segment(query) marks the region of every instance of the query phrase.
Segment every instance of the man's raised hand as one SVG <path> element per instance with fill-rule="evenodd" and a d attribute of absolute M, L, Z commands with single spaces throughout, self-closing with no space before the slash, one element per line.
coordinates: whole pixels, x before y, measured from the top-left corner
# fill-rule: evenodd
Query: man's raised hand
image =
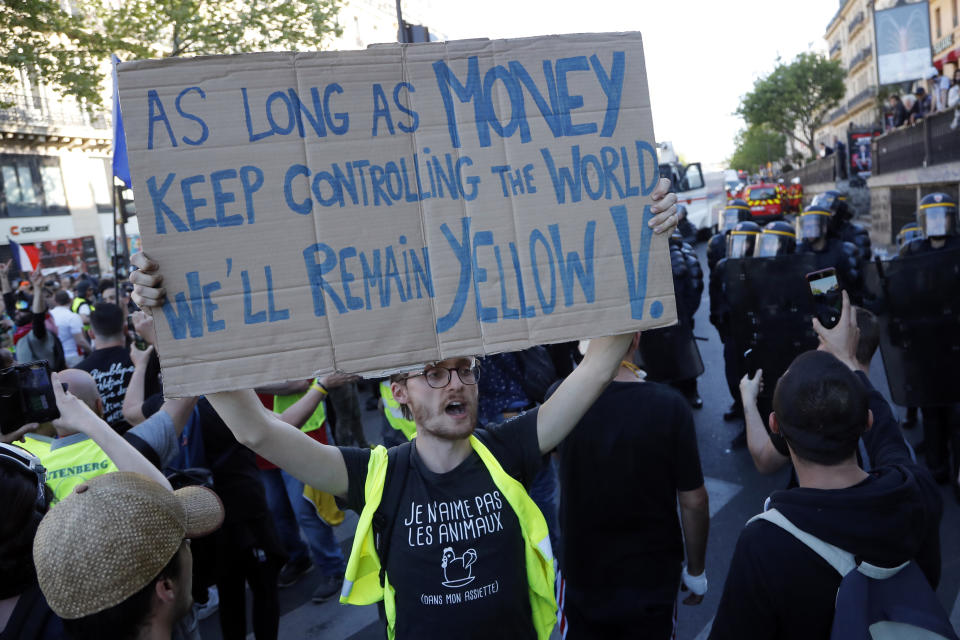
<path fill-rule="evenodd" d="M 131 263 L 138 268 L 130 274 L 129 280 L 134 286 L 131 297 L 135 304 L 143 308 L 150 308 L 162 306 L 166 291 L 161 287 L 163 278 L 159 271 L 159 265 L 148 258 L 142 251 L 131 256 Z"/>
<path fill-rule="evenodd" d="M 655 201 L 651 208 L 651 212 L 656 215 L 649 221 L 649 226 L 658 234 L 671 233 L 678 223 L 679 219 L 676 207 L 677 197 L 675 193 L 669 192 L 671 184 L 669 179 L 661 178 L 650 197 Z"/>

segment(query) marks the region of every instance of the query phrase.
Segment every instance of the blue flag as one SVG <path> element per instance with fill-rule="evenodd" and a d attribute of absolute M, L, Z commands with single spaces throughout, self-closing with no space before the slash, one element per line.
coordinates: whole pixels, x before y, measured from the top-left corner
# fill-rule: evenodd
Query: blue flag
<path fill-rule="evenodd" d="M 112 166 L 113 175 L 121 180 L 126 188 L 132 188 L 132 183 L 130 171 L 123 122 L 120 108 L 117 71 L 119 60 L 116 55 L 112 55 L 113 103 L 113 146 L 112 153 L 113 157 Z"/>

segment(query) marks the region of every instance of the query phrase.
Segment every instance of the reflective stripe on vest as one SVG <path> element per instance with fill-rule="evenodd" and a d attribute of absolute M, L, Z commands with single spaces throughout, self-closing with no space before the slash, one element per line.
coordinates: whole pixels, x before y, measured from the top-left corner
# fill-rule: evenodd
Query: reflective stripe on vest
<path fill-rule="evenodd" d="M 384 413 L 391 427 L 403 433 L 407 440 L 411 440 L 416 434 L 416 426 L 414 421 L 404 418 L 402 408 L 399 402 L 393 396 L 389 381 L 382 381 L 380 384 L 380 393 L 384 406 Z"/>
<path fill-rule="evenodd" d="M 554 589 L 555 565 L 545 519 L 520 482 L 508 475 L 482 442 L 470 435 L 470 444 L 481 459 L 495 485 L 516 513 L 524 542 L 526 573 L 533 625 L 539 640 L 548 640 L 555 625 L 557 608 Z M 387 449 L 379 445 L 371 452 L 364 490 L 365 503 L 358 522 L 351 552 L 347 565 L 340 602 L 346 604 L 367 605 L 383 600 L 387 621 L 388 640 L 394 640 L 396 614 L 395 591 L 384 572 L 384 585 L 379 584 L 381 567 L 374 540 L 373 518 L 382 498 L 388 463 Z"/>
<path fill-rule="evenodd" d="M 39 458 L 46 469 L 46 483 L 54 493 L 54 503 L 64 498 L 78 485 L 100 475 L 111 472 L 118 471 L 117 467 L 101 448 L 90 438 L 78 434 L 69 438 L 78 439 L 62 446 L 57 446 L 62 440 L 33 438 L 27 436 L 28 445 L 23 447 Z"/>
<path fill-rule="evenodd" d="M 325 421 L 325 406 L 324 401 L 321 401 L 314 412 L 301 428 L 304 433 L 308 433 L 322 427 Z M 304 396 L 306 392 L 286 395 L 275 395 L 273 410 L 275 413 L 280 414 L 294 404 Z"/>

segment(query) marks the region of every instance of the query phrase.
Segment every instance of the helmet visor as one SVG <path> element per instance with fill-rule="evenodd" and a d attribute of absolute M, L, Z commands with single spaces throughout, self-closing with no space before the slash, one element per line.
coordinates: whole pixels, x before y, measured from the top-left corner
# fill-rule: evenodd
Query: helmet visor
<path fill-rule="evenodd" d="M 945 206 L 935 206 L 921 209 L 921 224 L 923 231 L 925 237 L 940 237 L 954 234 L 955 230 L 955 211 L 953 207 Z"/>
<path fill-rule="evenodd" d="M 735 259 L 752 256 L 757 234 L 752 232 L 732 232 L 728 239 L 728 246 L 727 257 Z"/>
<path fill-rule="evenodd" d="M 804 240 L 810 240 L 814 241 L 819 239 L 825 235 L 829 217 L 825 215 L 815 214 L 802 214 L 797 220 L 797 234 L 799 239 Z"/>
<path fill-rule="evenodd" d="M 721 232 L 726 232 L 732 230 L 740 220 L 739 221 L 740 211 L 736 209 L 725 209 L 721 215 Z"/>
<path fill-rule="evenodd" d="M 832 209 L 835 202 L 835 197 L 831 194 L 822 193 L 815 196 L 811 202 L 811 206 L 821 207 L 825 209 Z"/>
<path fill-rule="evenodd" d="M 758 239 L 756 248 L 754 254 L 755 257 L 773 257 L 783 253 L 782 248 L 784 245 L 784 237 L 769 233 L 761 233 Z"/>

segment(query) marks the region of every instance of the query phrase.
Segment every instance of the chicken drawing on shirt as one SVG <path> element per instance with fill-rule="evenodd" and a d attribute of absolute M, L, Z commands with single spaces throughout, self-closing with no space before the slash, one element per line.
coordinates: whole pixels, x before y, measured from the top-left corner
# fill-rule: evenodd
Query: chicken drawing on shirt
<path fill-rule="evenodd" d="M 472 565 L 477 561 L 477 553 L 473 548 L 468 549 L 458 558 L 451 547 L 443 548 L 441 564 L 444 574 L 444 581 L 441 583 L 448 588 L 456 588 L 464 586 L 472 582 L 475 578 L 472 574 Z"/>

